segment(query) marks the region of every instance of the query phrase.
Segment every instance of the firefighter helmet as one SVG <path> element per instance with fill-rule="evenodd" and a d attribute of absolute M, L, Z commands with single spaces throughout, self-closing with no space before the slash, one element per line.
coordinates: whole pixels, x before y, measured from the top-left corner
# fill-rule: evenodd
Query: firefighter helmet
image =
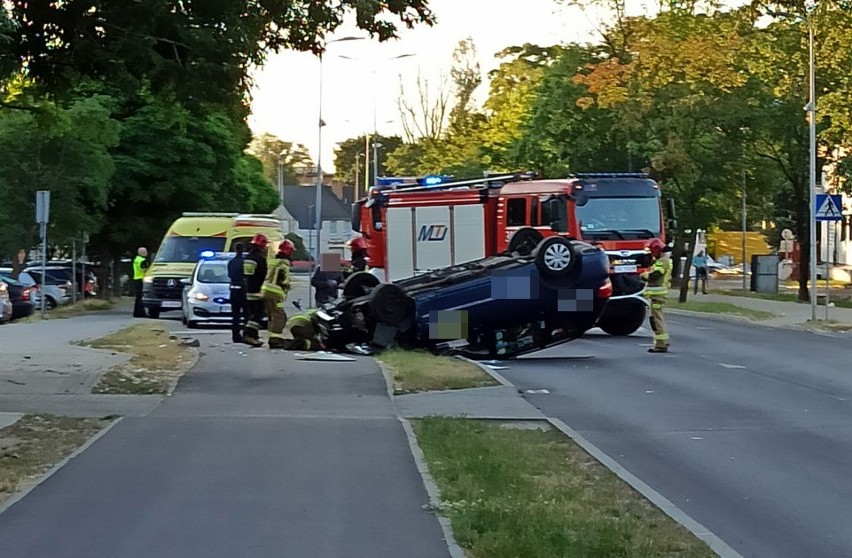
<path fill-rule="evenodd" d="M 259 234 L 255 234 L 250 243 L 262 249 L 266 248 L 268 244 L 268 240 L 266 236 L 262 234 L 258 233 Z"/>
<path fill-rule="evenodd" d="M 666 246 L 664 242 L 658 238 L 653 238 L 646 244 L 646 248 L 650 251 L 653 256 L 658 257 L 665 251 Z"/>
<path fill-rule="evenodd" d="M 353 253 L 356 252 L 363 252 L 367 251 L 367 244 L 363 237 L 357 237 L 352 239 L 348 242 L 350 249 Z"/>
<path fill-rule="evenodd" d="M 277 251 L 277 256 L 279 257 L 290 258 L 295 250 L 295 246 L 291 240 L 285 239 L 280 244 Z"/>

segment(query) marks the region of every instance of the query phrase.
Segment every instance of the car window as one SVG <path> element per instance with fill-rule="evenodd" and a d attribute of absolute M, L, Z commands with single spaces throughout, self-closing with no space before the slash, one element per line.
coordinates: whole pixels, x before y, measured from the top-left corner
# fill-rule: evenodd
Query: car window
<path fill-rule="evenodd" d="M 229 279 L 227 271 L 227 264 L 218 262 L 216 263 L 206 263 L 201 265 L 196 276 L 198 282 L 203 283 L 228 283 Z"/>
<path fill-rule="evenodd" d="M 507 199 L 507 226 L 521 226 L 527 224 L 526 205 L 526 199 L 522 198 Z"/>

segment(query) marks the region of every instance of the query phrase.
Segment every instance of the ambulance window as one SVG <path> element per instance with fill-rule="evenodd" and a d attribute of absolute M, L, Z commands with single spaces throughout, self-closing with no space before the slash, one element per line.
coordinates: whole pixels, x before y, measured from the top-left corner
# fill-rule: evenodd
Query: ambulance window
<path fill-rule="evenodd" d="M 526 225 L 527 218 L 526 211 L 526 199 L 521 198 L 507 199 L 507 226 L 519 226 Z"/>

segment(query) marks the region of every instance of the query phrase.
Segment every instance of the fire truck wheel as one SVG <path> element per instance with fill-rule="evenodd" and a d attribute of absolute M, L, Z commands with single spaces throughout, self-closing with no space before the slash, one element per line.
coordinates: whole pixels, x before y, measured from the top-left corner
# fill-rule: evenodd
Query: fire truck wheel
<path fill-rule="evenodd" d="M 543 235 L 535 229 L 531 228 L 522 228 L 514 233 L 509 241 L 508 248 L 509 252 L 517 252 L 522 256 L 527 256 L 531 254 L 543 239 Z"/>
<path fill-rule="evenodd" d="M 556 277 L 564 277 L 570 274 L 575 266 L 576 260 L 574 248 L 570 241 L 561 237 L 551 237 L 542 241 L 538 246 L 535 252 L 535 263 L 540 273 L 545 276 Z"/>
<path fill-rule="evenodd" d="M 384 283 L 375 288 L 370 294 L 369 305 L 373 317 L 379 321 L 388 325 L 397 326 L 401 324 L 409 317 L 412 312 L 413 305 L 411 300 L 405 293 L 402 288 L 395 284 L 391 283 Z"/>
<path fill-rule="evenodd" d="M 369 293 L 382 282 L 377 277 L 365 271 L 355 273 L 348 278 L 343 285 L 342 294 L 345 300 L 349 300 L 370 294 Z"/>

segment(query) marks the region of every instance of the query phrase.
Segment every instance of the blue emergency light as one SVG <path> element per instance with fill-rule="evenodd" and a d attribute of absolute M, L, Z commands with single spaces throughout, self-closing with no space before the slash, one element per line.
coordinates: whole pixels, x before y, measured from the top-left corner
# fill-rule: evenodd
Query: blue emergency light
<path fill-rule="evenodd" d="M 210 259 L 214 257 L 216 253 L 212 250 L 205 250 L 200 253 L 200 258 L 205 259 Z"/>
<path fill-rule="evenodd" d="M 443 182 L 443 177 L 439 176 L 427 176 L 422 179 L 423 185 L 428 186 L 432 186 L 440 184 Z"/>

